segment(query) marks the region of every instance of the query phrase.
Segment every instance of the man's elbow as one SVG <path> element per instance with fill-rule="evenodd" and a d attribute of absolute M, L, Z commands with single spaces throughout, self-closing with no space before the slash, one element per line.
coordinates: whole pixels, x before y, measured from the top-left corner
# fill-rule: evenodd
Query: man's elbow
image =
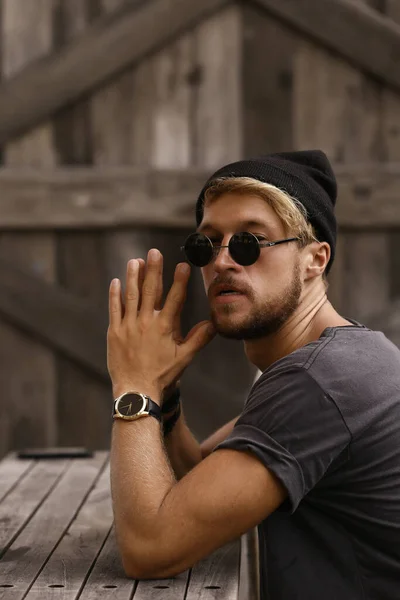
<path fill-rule="evenodd" d="M 171 578 L 185 571 L 187 567 L 180 564 L 171 557 L 170 553 L 166 552 L 164 556 L 160 552 L 160 544 L 145 542 L 135 543 L 135 548 L 130 547 L 120 548 L 120 554 L 124 572 L 127 577 L 138 580 L 155 579 L 164 579 Z"/>

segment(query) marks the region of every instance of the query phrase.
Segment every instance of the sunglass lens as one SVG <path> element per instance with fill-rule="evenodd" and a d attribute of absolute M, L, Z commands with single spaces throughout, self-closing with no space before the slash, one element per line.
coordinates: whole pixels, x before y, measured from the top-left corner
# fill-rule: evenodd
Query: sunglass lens
<path fill-rule="evenodd" d="M 259 257 L 260 253 L 260 248 L 256 236 L 249 232 L 244 232 L 233 235 L 229 243 L 230 252 L 234 260 L 239 264 L 244 266 L 248 266 L 255 263 Z"/>
<path fill-rule="evenodd" d="M 212 260 L 213 254 L 213 246 L 209 239 L 204 235 L 195 233 L 190 235 L 187 239 L 184 246 L 186 257 L 191 264 L 198 267 L 202 267 L 208 264 Z"/>

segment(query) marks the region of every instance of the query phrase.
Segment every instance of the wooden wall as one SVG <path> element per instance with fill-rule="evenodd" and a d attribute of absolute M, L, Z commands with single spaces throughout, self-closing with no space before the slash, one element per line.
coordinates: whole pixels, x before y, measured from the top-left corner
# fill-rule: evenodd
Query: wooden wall
<path fill-rule="evenodd" d="M 114 79 L 88 98 L 60 111 L 46 123 L 2 148 L 3 166 L 53 167 L 67 165 L 124 166 L 135 165 L 165 169 L 199 167 L 210 171 L 238 157 L 289 149 L 322 148 L 336 164 L 399 162 L 400 95 L 255 6 L 231 4 L 189 31 L 177 40 Z M 109 388 L 75 364 L 49 351 L 46 347 L 0 319 L 0 378 L 3 394 L 0 404 L 0 456 L 8 449 L 29 445 L 82 445 L 101 449 L 109 445 L 111 397 Z M 0 232 L 0 254 L 19 263 L 47 281 L 57 283 L 89 301 L 104 314 L 105 331 L 108 281 L 115 276 L 123 277 L 128 258 L 146 256 L 147 250 L 156 245 L 165 256 L 165 287 L 170 284 L 174 267 L 180 259 L 179 247 L 188 232 L 137 228 L 115 230 Z M 1 66 L 3 80 L 11 77 L 30 62 L 72 41 L 104 13 L 116 10 L 132 0 L 1 0 Z M 336 262 L 332 270 L 330 297 L 343 315 L 367 322 L 371 315 L 384 311 L 400 294 L 398 270 L 400 237 L 398 231 L 340 230 Z M 182 380 L 185 409 L 191 426 L 200 438 L 239 413 L 256 372 L 244 358 L 241 344 L 217 339 L 198 356 Z M 184 315 L 185 329 L 207 316 L 207 304 L 199 274 L 193 273 Z M 388 16 L 400 21 L 400 0 L 384 3 Z M 173 194 L 180 191 L 166 173 L 163 185 Z M 382 2 L 368 2 L 376 10 L 382 9 Z"/>
<path fill-rule="evenodd" d="M 46 167 L 69 165 L 123 166 L 133 165 L 152 166 L 165 169 L 195 166 L 209 168 L 239 157 L 241 153 L 239 87 L 238 74 L 240 22 L 238 10 L 231 8 L 204 23 L 168 47 L 114 80 L 91 97 L 61 111 L 55 117 L 4 149 L 4 165 Z M 8 449 L 29 445 L 85 445 L 91 447 L 107 447 L 109 443 L 111 400 L 110 390 L 72 362 L 55 355 L 39 343 L 0 320 L 0 374 L 4 400 L 0 404 L 0 456 Z M 0 249 L 3 254 L 49 281 L 54 282 L 91 301 L 106 314 L 108 284 L 113 276 L 123 277 L 127 260 L 133 257 L 146 257 L 147 251 L 155 245 L 165 255 L 165 286 L 171 283 L 175 264 L 181 259 L 179 247 L 189 232 L 130 228 L 111 231 L 58 231 L 23 234 L 15 232 L 0 234 Z M 10 77 L 31 61 L 71 41 L 103 13 L 123 6 L 124 0 L 41 0 L 2 0 L 2 70 L 4 78 Z M 182 382 L 187 417 L 195 432 L 202 437 L 240 412 L 255 371 L 244 358 L 240 344 L 216 339 L 195 361 Z M 199 276 L 193 273 L 183 327 L 187 329 L 208 314 L 205 296 Z M 166 175 L 164 183 L 174 194 L 174 183 Z"/>

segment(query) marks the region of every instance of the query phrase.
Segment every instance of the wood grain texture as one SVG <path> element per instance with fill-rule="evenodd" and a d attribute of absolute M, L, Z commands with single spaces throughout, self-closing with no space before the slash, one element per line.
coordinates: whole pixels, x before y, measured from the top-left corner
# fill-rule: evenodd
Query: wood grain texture
<path fill-rule="evenodd" d="M 80 600 L 132 600 L 134 591 L 137 586 L 137 582 L 126 577 L 123 570 L 117 547 L 114 526 L 102 548 L 90 574 L 80 597 Z"/>
<path fill-rule="evenodd" d="M 22 461 L 17 459 L 13 453 L 9 453 L 4 459 L 0 461 L 0 502 L 7 495 L 30 470 L 34 464 L 31 460 Z"/>
<path fill-rule="evenodd" d="M 35 463 L 25 476 L 0 504 L 0 556 L 2 556 L 18 535 L 35 512 L 57 483 L 69 464 L 67 460 L 51 461 L 51 464 L 44 464 L 40 461 L 35 461 Z M 16 458 L 14 462 L 15 472 L 19 470 Z M 22 459 L 18 462 L 25 462 Z"/>
<path fill-rule="evenodd" d="M 268 12 L 292 26 L 308 37 L 313 38 L 321 45 L 334 51 L 356 67 L 377 78 L 383 83 L 400 89 L 400 72 L 398 68 L 398 63 L 400 55 L 400 29 L 396 24 L 377 12 L 352 0 L 282 0 L 278 3 L 274 0 L 256 0 L 258 5 L 265 8 Z"/>
<path fill-rule="evenodd" d="M 138 581 L 138 585 L 134 595 L 134 600 L 185 600 L 186 596 L 186 591 L 190 575 L 190 571 L 186 571 L 171 579 Z"/>
<path fill-rule="evenodd" d="M 109 466 L 107 466 L 93 488 L 70 526 L 26 596 L 26 600 L 52 600 L 55 596 L 55 589 L 62 590 L 62 600 L 75 600 L 84 585 L 93 565 L 107 538 L 112 525 L 113 517 L 110 492 L 110 473 Z"/>
<path fill-rule="evenodd" d="M 2 588 L 2 600 L 22 600 L 46 562 L 50 554 L 63 536 L 66 529 L 70 526 L 88 494 L 97 480 L 101 470 L 105 465 L 107 457 L 105 453 L 98 453 L 93 459 L 78 459 L 71 462 L 70 466 L 64 474 L 50 495 L 41 505 L 2 558 L 1 578 L 3 586 L 12 586 Z M 21 560 L 25 568 L 21 571 Z"/>
<path fill-rule="evenodd" d="M 0 88 L 0 144 L 35 125 L 61 108 L 75 101 L 101 85 L 150 53 L 168 43 L 176 37 L 228 3 L 228 0 L 205 0 L 189 3 L 184 0 L 153 0 L 149 2 L 131 2 L 124 5 L 118 15 L 114 13 L 99 20 L 86 32 L 62 51 L 49 55 L 38 63 L 26 69 L 6 85 Z"/>
<path fill-rule="evenodd" d="M 259 544 L 257 528 L 253 528 L 244 534 L 241 538 L 240 568 L 238 600 L 260 600 L 260 576 L 259 553 Z M 264 569 L 264 576 L 267 576 L 267 574 Z"/>
<path fill-rule="evenodd" d="M 197 564 L 192 568 L 186 600 L 213 600 L 219 596 L 225 600 L 237 600 L 239 587 L 238 582 L 240 551 L 240 542 L 237 540 L 212 553 L 209 557 Z"/>
<path fill-rule="evenodd" d="M 10 448 L 19 448 L 24 445 L 53 445 L 56 438 L 55 388 L 56 378 L 54 358 L 49 350 L 43 347 L 37 342 L 22 335 L 2 322 L 0 326 L 1 378 L 3 394 L 10 399 L 6 417 L 4 404 L 0 406 L 3 434 L 0 439 L 0 457 Z M 2 29 L 1 48 L 3 81 L 7 81 L 26 66 L 50 52 L 52 48 L 53 27 L 52 16 L 52 0 L 39 0 L 28 5 L 22 0 L 4 0 L 2 4 Z M 23 236 L 19 234 L 4 234 L 0 236 L 1 251 L 8 256 L 9 260 L 22 263 L 26 269 L 32 271 L 45 282 L 52 282 L 55 278 L 55 250 L 53 232 Z M 57 161 L 50 123 L 43 123 L 40 127 L 3 148 L 4 163 L 8 166 L 23 166 L 53 168 Z M 18 376 L 14 369 L 18 363 Z"/>
<path fill-rule="evenodd" d="M 294 60 L 299 37 L 284 24 L 252 6 L 245 6 L 243 10 L 243 55 L 241 67 L 242 73 L 243 146 L 243 156 L 255 156 L 287 150 L 293 147 L 293 94 Z"/>
<path fill-rule="evenodd" d="M 16 170 L 6 169 L 0 170 L 0 192 L 2 199 L 2 228 L 6 229 L 33 232 L 40 230 L 71 230 L 71 254 L 78 252 L 83 239 L 83 232 L 89 229 L 97 230 L 120 229 L 131 227 L 146 227 L 153 230 L 167 228 L 184 231 L 195 229 L 195 205 L 197 197 L 211 171 L 200 169 L 186 169 L 182 171 L 171 169 L 159 171 L 147 168 L 125 168 L 103 166 L 94 168 L 67 168 L 48 171 Z M 400 163 L 381 163 L 369 161 L 356 163 L 334 163 L 333 167 L 338 180 L 339 192 L 337 204 L 337 218 L 340 226 L 349 229 L 371 230 L 383 228 L 397 228 L 400 224 L 398 201 L 400 190 Z M 303 142 L 301 147 L 310 147 L 309 143 L 322 146 L 329 154 L 335 151 L 336 141 L 343 148 L 340 139 L 334 131 L 318 143 L 318 129 L 316 126 L 311 142 Z M 5 242 L 12 244 L 10 253 L 24 261 L 25 255 L 19 243 L 20 237 L 11 236 L 7 238 L 4 233 L 0 238 L 0 252 L 5 256 L 8 252 Z M 48 272 L 47 251 L 46 246 L 37 244 L 37 256 L 32 268 L 36 272 L 45 276 Z M 100 261 L 105 252 L 97 233 L 87 237 L 92 258 L 87 260 Z M 84 273 L 78 275 L 87 295 L 89 282 L 84 283 Z M 25 232 L 23 236 L 34 244 L 38 238 L 32 236 L 28 239 Z M 307 131 L 304 137 L 310 141 L 311 132 Z M 99 281 L 106 275 L 98 273 Z M 299 119 L 305 113 L 298 110 Z M 65 240 L 66 232 L 58 237 Z"/>
<path fill-rule="evenodd" d="M 104 342 L 107 328 L 103 314 L 93 309 L 92 304 L 58 287 L 48 284 L 43 284 L 39 278 L 26 271 L 21 270 L 0 258 L 2 276 L 0 282 L 0 314 L 15 326 L 24 330 L 59 352 L 87 368 L 99 378 L 108 380 L 106 365 L 106 351 Z M 38 383 L 36 389 L 26 378 L 23 371 L 19 367 L 18 378 L 14 378 L 14 397 L 26 398 L 26 390 L 30 390 L 29 404 L 22 403 L 20 421 L 14 424 L 20 428 L 18 445 L 40 445 L 40 435 L 32 435 L 30 422 L 32 417 L 33 406 L 38 406 L 43 393 Z M 3 368 L 7 368 L 7 339 L 3 337 L 0 351 L 4 355 Z M 43 408 L 44 414 L 40 422 L 41 428 L 50 427 L 51 423 L 46 422 L 47 414 Z M 10 357 L 15 361 L 10 369 L 14 368 L 21 356 L 15 357 L 12 353 Z"/>
<path fill-rule="evenodd" d="M 196 164 L 205 169 L 214 170 L 222 165 L 239 159 L 242 154 L 241 91 L 242 82 L 240 69 L 241 59 L 242 21 L 240 7 L 232 6 L 205 21 L 195 31 L 199 83 L 197 93 L 196 128 L 196 147 L 195 152 Z"/>
<path fill-rule="evenodd" d="M 57 445 L 82 445 L 92 449 L 109 448 L 111 430 L 110 409 L 112 399 L 110 382 L 99 381 L 78 364 L 60 356 L 58 360 L 57 412 L 59 424 Z M 58 232 L 57 239 L 58 269 L 58 283 L 72 293 L 92 304 L 96 312 L 104 316 L 104 329 L 103 348 L 106 348 L 106 318 L 108 306 L 108 281 L 106 277 L 103 236 L 99 231 L 81 231 L 79 232 Z M 59 126 L 57 144 L 59 159 L 62 164 L 84 164 L 92 162 L 92 150 L 93 142 L 91 122 L 91 102 L 86 98 L 66 109 L 55 118 L 55 127 Z M 95 17 L 89 0 L 58 0 L 59 16 L 59 44 L 61 48 L 84 33 Z"/>

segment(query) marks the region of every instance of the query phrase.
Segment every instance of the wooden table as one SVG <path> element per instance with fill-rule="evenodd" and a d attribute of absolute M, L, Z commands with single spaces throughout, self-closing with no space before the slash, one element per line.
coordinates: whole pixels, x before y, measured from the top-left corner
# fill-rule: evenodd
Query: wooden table
<path fill-rule="evenodd" d="M 184 573 L 172 579 L 137 581 L 128 578 L 124 575 L 115 542 L 110 492 L 109 454 L 100 450 L 91 458 L 67 459 L 20 459 L 12 452 L 0 462 L 0 600 L 133 600 L 256 600 L 258 596 L 255 584 L 254 555 L 254 539 L 250 533 L 239 540 L 220 549 Z"/>

